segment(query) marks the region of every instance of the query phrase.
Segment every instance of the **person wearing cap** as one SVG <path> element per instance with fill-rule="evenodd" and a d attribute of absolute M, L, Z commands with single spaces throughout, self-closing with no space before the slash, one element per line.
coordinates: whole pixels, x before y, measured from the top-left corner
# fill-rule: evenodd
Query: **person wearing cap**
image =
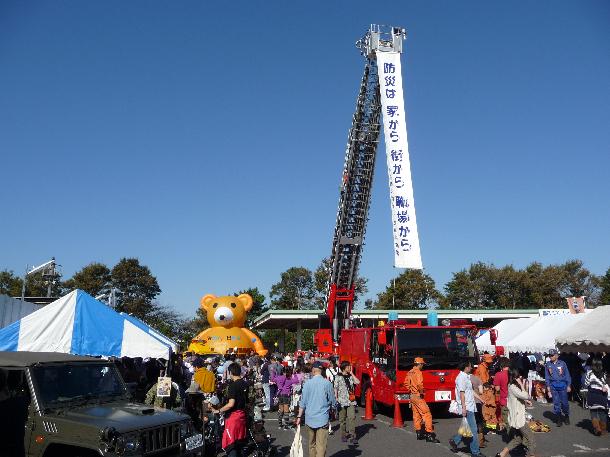
<path fill-rule="evenodd" d="M 489 383 L 490 379 L 489 368 L 493 362 L 493 356 L 488 353 L 483 354 L 482 362 L 478 366 L 474 374 L 478 376 L 481 380 L 483 384 Z"/>
<path fill-rule="evenodd" d="M 308 429 L 309 457 L 325 457 L 328 438 L 328 431 L 329 415 L 331 408 L 336 408 L 336 400 L 332 384 L 322 376 L 323 363 L 319 361 L 315 361 L 312 366 L 312 378 L 307 381 L 303 386 L 302 392 L 296 424 L 297 426 L 301 424 L 304 413 L 305 415 L 305 423 Z"/>
<path fill-rule="evenodd" d="M 429 407 L 424 399 L 424 394 L 423 375 L 421 371 L 425 363 L 424 359 L 420 357 L 415 357 L 413 367 L 408 373 L 404 384 L 410 393 L 410 399 L 413 416 L 413 424 L 418 440 L 424 440 L 435 443 L 439 443 L 433 428 L 432 417 Z M 426 428 L 422 431 L 422 422 Z"/>
<path fill-rule="evenodd" d="M 559 360 L 559 352 L 555 349 L 551 349 L 549 352 L 550 361 L 545 364 L 545 380 L 549 394 L 552 398 L 555 417 L 557 426 L 560 427 L 564 423 L 569 426 L 569 415 L 568 394 L 571 390 L 571 377 L 565 361 Z"/>

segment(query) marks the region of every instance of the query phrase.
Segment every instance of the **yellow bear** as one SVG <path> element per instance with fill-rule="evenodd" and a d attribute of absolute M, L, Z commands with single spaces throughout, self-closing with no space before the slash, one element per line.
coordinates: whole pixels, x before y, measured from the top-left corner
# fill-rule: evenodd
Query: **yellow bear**
<path fill-rule="evenodd" d="M 232 296 L 224 296 L 218 297 L 209 293 L 201 299 L 201 308 L 206 312 L 208 321 L 211 327 L 203 331 L 194 338 L 189 346 L 188 351 L 199 354 L 223 354 L 236 349 L 238 353 L 246 353 L 253 349 L 263 357 L 267 352 L 258 336 L 248 329 L 244 328 L 247 313 L 252 308 L 253 300 L 249 294 L 242 294 L 236 297 Z"/>

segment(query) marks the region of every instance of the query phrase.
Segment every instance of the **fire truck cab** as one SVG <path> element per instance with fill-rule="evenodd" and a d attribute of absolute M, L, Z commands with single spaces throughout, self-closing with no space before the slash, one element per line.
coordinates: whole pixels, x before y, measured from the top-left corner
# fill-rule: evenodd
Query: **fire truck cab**
<path fill-rule="evenodd" d="M 414 357 L 423 357 L 426 362 L 422 371 L 425 390 L 424 398 L 428 403 L 449 402 L 454 398 L 455 378 L 459 372 L 458 365 L 461 360 L 470 359 L 476 364 L 478 356 L 474 338 L 476 330 L 474 326 L 428 326 L 395 323 L 381 327 L 342 329 L 338 353 L 341 360 L 348 360 L 353 364 L 354 374 L 362 381 L 355 392 L 363 404 L 367 388 L 371 389 L 374 401 L 389 406 L 393 405 L 395 397 L 401 403 L 408 403 L 411 397 L 404 384 L 408 372 L 413 366 Z"/>

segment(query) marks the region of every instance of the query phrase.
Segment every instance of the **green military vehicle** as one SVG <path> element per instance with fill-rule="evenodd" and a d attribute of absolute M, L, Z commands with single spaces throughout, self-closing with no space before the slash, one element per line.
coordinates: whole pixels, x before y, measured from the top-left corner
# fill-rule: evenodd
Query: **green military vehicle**
<path fill-rule="evenodd" d="M 149 456 L 201 456 L 203 451 L 202 435 L 194 431 L 189 417 L 183 414 L 132 402 L 120 373 L 112 362 L 101 359 L 56 353 L 16 352 L 0 352 L 0 455 L 24 455 L 32 457 Z"/>

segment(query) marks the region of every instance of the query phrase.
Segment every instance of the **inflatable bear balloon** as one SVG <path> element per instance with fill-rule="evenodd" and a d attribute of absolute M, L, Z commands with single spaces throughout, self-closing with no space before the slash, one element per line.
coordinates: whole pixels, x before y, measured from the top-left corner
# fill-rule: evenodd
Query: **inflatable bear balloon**
<path fill-rule="evenodd" d="M 259 355 L 264 356 L 267 352 L 258 336 L 244 326 L 248 311 L 252 308 L 253 300 L 249 294 L 242 294 L 238 296 L 216 296 L 208 293 L 201 300 L 201 308 L 206 312 L 208 321 L 211 327 L 203 331 L 194 338 L 189 346 L 188 351 L 199 354 L 225 354 L 231 351 L 246 353 L 252 350 L 256 351 Z"/>

